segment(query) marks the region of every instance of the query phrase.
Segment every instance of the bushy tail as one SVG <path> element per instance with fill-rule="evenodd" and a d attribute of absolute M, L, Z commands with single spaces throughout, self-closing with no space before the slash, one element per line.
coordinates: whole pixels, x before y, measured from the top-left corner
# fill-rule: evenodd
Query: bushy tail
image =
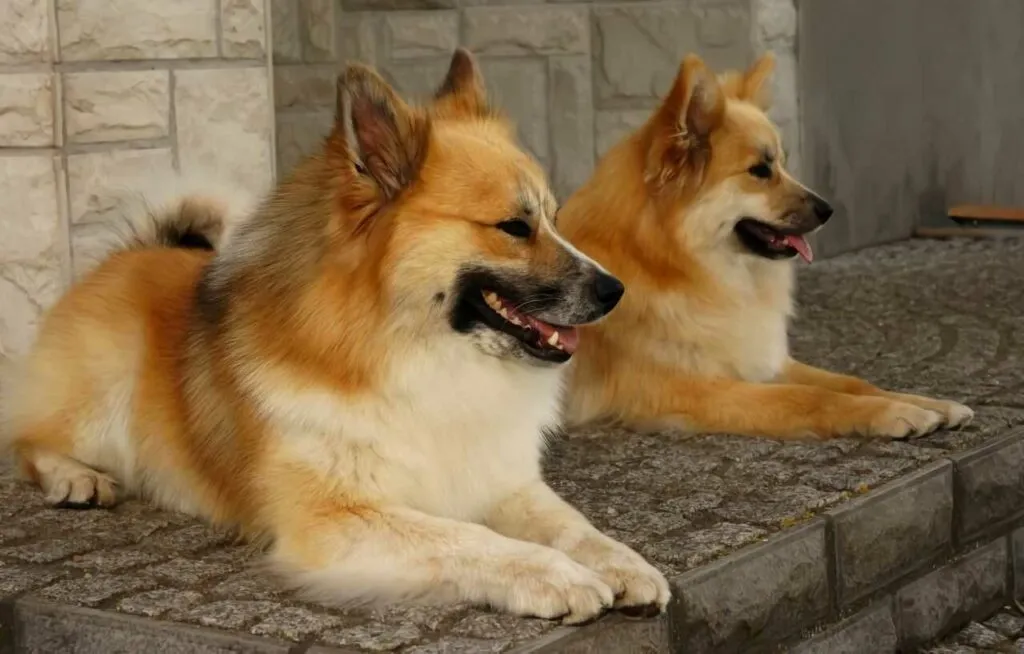
<path fill-rule="evenodd" d="M 147 178 L 143 181 L 122 185 L 114 195 L 111 206 L 99 218 L 76 224 L 73 229 L 82 236 L 75 245 L 76 270 L 81 273 L 84 265 L 95 264 L 118 250 L 162 247 L 219 250 L 229 237 L 233 229 L 256 210 L 261 189 L 244 190 L 229 182 L 215 181 L 212 176 L 198 175 L 186 177 L 165 174 Z"/>

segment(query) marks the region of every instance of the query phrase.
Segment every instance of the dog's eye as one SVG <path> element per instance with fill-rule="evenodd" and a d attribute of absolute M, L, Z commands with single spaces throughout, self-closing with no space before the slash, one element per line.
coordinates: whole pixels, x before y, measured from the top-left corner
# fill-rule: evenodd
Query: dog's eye
<path fill-rule="evenodd" d="M 510 235 L 517 238 L 530 238 L 532 231 L 530 224 L 521 219 L 511 219 L 499 223 L 495 226 Z"/>
<path fill-rule="evenodd" d="M 772 170 L 771 166 L 765 163 L 760 163 L 749 168 L 748 171 L 752 176 L 762 179 L 770 179 L 772 176 Z"/>

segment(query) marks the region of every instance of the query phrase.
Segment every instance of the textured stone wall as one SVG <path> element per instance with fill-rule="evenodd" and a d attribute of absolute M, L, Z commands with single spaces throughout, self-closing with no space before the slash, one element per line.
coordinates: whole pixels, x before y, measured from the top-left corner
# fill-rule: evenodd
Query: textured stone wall
<path fill-rule="evenodd" d="M 0 358 L 23 352 L 31 342 L 38 316 L 66 287 L 88 252 L 90 223 L 112 210 L 112 190 L 142 170 L 211 170 L 249 185 L 267 184 L 274 175 L 273 124 L 265 0 L 1 0 L 0 5 L 0 245 Z"/>
<path fill-rule="evenodd" d="M 522 141 L 548 169 L 557 193 L 563 198 L 585 181 L 598 157 L 647 118 L 658 97 L 669 89 L 683 54 L 697 51 L 716 67 L 747 66 L 755 53 L 771 49 L 780 56 L 775 115 L 781 122 L 792 158 L 799 159 L 795 53 L 796 12 L 793 0 L 668 0 L 609 3 L 572 3 L 553 0 L 546 4 L 517 0 L 271 0 L 273 9 L 278 169 L 288 171 L 301 156 L 311 151 L 330 127 L 334 94 L 333 81 L 341 61 L 352 59 L 374 64 L 404 92 L 424 96 L 441 81 L 453 48 L 461 44 L 477 53 L 494 96 L 518 122 Z"/>

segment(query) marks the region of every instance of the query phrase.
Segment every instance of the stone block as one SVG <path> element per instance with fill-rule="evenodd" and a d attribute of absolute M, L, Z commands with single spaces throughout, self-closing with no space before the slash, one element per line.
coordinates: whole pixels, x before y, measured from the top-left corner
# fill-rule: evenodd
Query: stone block
<path fill-rule="evenodd" d="M 603 157 L 609 150 L 645 124 L 652 114 L 652 110 L 642 109 L 644 110 L 629 110 L 597 111 L 595 117 L 595 145 L 597 158 Z"/>
<path fill-rule="evenodd" d="M 0 262 L 31 262 L 54 254 L 54 250 L 59 248 L 62 230 L 57 199 L 58 186 L 53 156 L 0 157 L 0 195 L 4 200 L 5 209 L 0 212 Z"/>
<path fill-rule="evenodd" d="M 217 55 L 216 4 L 213 0 L 176 0 L 172 3 L 161 0 L 56 0 L 62 61 L 66 61 L 213 57 Z"/>
<path fill-rule="evenodd" d="M 458 30 L 458 14 L 454 11 L 432 11 L 430 12 L 406 12 L 387 14 L 383 17 L 384 37 L 391 60 L 418 59 L 431 57 L 450 58 L 459 41 Z"/>
<path fill-rule="evenodd" d="M 558 6 L 518 7 L 470 8 L 464 10 L 464 31 L 466 47 L 482 56 L 554 55 L 588 54 L 590 39 L 587 8 L 580 6 Z"/>
<path fill-rule="evenodd" d="M 724 49 L 748 46 L 750 37 L 749 28 L 749 6 L 737 2 L 716 4 L 711 6 L 699 7 L 695 10 L 698 18 L 697 29 L 697 34 L 702 46 L 701 51 L 708 49 Z"/>
<path fill-rule="evenodd" d="M 21 64 L 46 61 L 51 59 L 49 40 L 48 0 L 5 0 L 0 6 L 0 64 Z"/>
<path fill-rule="evenodd" d="M 55 145 L 54 120 L 54 76 L 50 73 L 20 73 L 0 75 L 0 147 L 26 147 L 51 146 Z"/>
<path fill-rule="evenodd" d="M 116 595 L 128 592 L 152 589 L 158 584 L 150 578 L 118 572 L 114 574 L 103 573 L 72 579 L 63 580 L 35 592 L 34 596 L 49 602 L 93 607 Z"/>
<path fill-rule="evenodd" d="M 280 114 L 277 119 L 276 137 L 277 141 L 277 165 L 278 175 L 281 179 L 290 172 L 297 163 L 318 149 L 329 132 L 333 123 L 333 113 L 327 112 L 311 113 Z"/>
<path fill-rule="evenodd" d="M 292 641 L 301 641 L 344 623 L 341 617 L 321 612 L 314 612 L 306 608 L 298 607 L 282 607 L 266 616 L 249 629 L 250 633 L 258 636 L 269 637 Z"/>
<path fill-rule="evenodd" d="M 547 68 L 544 60 L 532 59 L 481 59 L 480 63 L 489 94 L 495 105 L 500 106 L 516 124 L 519 136 L 524 146 L 545 166 L 549 163 L 547 99 Z"/>
<path fill-rule="evenodd" d="M 349 11 L 383 11 L 450 9 L 459 7 L 459 0 L 342 0 L 342 8 Z"/>
<path fill-rule="evenodd" d="M 159 176 L 173 174 L 173 157 L 170 148 L 94 152 L 69 155 L 67 160 L 71 238 L 72 267 L 75 277 L 79 277 L 97 264 L 123 234 L 124 206 L 126 195 L 146 180 Z"/>
<path fill-rule="evenodd" d="M 303 59 L 308 62 L 321 62 L 332 61 L 336 59 L 335 36 L 335 0 L 298 0 L 303 4 L 300 13 L 300 26 L 303 44 Z"/>
<path fill-rule="evenodd" d="M 203 70 L 178 70 L 173 73 L 176 79 L 174 99 L 177 125 L 179 163 L 181 171 L 186 174 L 204 171 L 216 171 L 230 181 L 260 194 L 268 187 L 273 174 L 271 142 L 272 100 L 269 93 L 268 72 L 264 67 Z"/>
<path fill-rule="evenodd" d="M 592 103 L 591 71 L 590 58 L 585 56 L 551 57 L 548 61 L 548 110 L 550 129 L 550 154 L 553 189 L 557 198 L 564 202 L 573 192 L 587 181 L 594 165 L 594 115 Z"/>
<path fill-rule="evenodd" d="M 974 539 L 1024 512 L 1024 434 L 1018 432 L 976 450 L 952 457 L 956 467 L 956 494 L 960 509 L 956 535 L 963 541 Z"/>
<path fill-rule="evenodd" d="M 890 600 L 886 600 L 862 611 L 844 620 L 838 624 L 811 638 L 792 650 L 794 654 L 887 654 L 897 652 L 898 642 L 895 624 L 893 620 Z"/>
<path fill-rule="evenodd" d="M 762 545 L 757 545 L 680 577 L 673 584 L 674 599 L 669 611 L 673 651 L 701 654 L 778 642 L 813 624 L 827 615 L 829 607 L 824 521 L 816 521 L 786 533 Z"/>
<path fill-rule="evenodd" d="M 595 91 L 602 108 L 626 108 L 630 106 L 650 106 L 655 99 L 668 91 L 677 73 L 682 57 L 689 52 L 700 52 L 711 67 L 717 69 L 747 66 L 750 54 L 749 13 L 737 10 L 717 14 L 705 24 L 700 8 L 692 8 L 684 4 L 643 4 L 598 6 L 593 11 L 596 51 Z"/>
<path fill-rule="evenodd" d="M 296 63 L 301 61 L 302 57 L 299 27 L 299 6 L 297 0 L 271 0 L 271 13 L 273 61 L 277 63 Z"/>
<path fill-rule="evenodd" d="M 421 102 L 428 100 L 436 91 L 443 81 L 449 67 L 450 57 L 417 60 L 399 61 L 386 64 L 380 69 L 383 74 L 402 96 Z"/>
<path fill-rule="evenodd" d="M 336 99 L 336 84 L 340 67 L 333 65 L 274 65 L 274 83 L 275 107 L 281 111 L 302 111 L 319 110 L 334 111 Z"/>
<path fill-rule="evenodd" d="M 797 34 L 798 16 L 795 0 L 755 0 L 754 5 L 755 39 L 760 43 L 771 48 L 782 47 L 794 49 Z"/>
<path fill-rule="evenodd" d="M 266 31 L 265 2 L 261 0 L 221 0 L 221 39 L 223 56 L 229 58 L 262 58 L 266 50 Z"/>
<path fill-rule="evenodd" d="M 78 654 L 133 654 L 143 652 L 156 652 L 202 654 L 227 654 L 237 652 L 252 654 L 288 654 L 291 645 L 269 639 L 237 634 L 226 634 L 211 630 L 163 623 L 155 620 L 89 609 L 49 605 L 33 601 L 21 600 L 15 605 L 14 618 L 16 626 L 15 651 L 27 654 L 43 654 L 49 652 L 74 652 Z"/>
<path fill-rule="evenodd" d="M 121 599 L 116 606 L 119 611 L 130 614 L 148 617 L 158 617 L 171 611 L 187 611 L 203 601 L 203 595 L 199 592 L 171 588 L 151 590 Z"/>
<path fill-rule="evenodd" d="M 986 611 L 994 611 L 1007 596 L 1007 545 L 1005 537 L 986 545 L 900 589 L 896 594 L 895 614 L 900 636 L 901 651 L 915 651 L 922 645 L 967 622 L 972 615 L 987 615 Z"/>
<path fill-rule="evenodd" d="M 936 556 L 949 551 L 952 545 L 953 496 L 952 464 L 943 462 L 913 474 L 867 496 L 850 502 L 829 514 L 835 535 L 837 596 L 841 607 L 848 605 L 931 562 Z"/>
<path fill-rule="evenodd" d="M 668 620 L 663 616 L 657 619 L 635 620 L 612 615 L 602 618 L 600 622 L 584 629 L 558 628 L 548 635 L 534 640 L 527 645 L 511 650 L 515 654 L 618 654 L 626 652 L 638 654 L 651 654 L 674 651 L 670 648 Z"/>
<path fill-rule="evenodd" d="M 353 12 L 346 13 L 338 26 L 338 34 L 340 53 L 340 59 L 347 62 L 359 62 L 380 68 L 383 63 L 387 63 L 383 52 L 385 48 L 383 22 L 386 15 L 370 12 Z"/>
<path fill-rule="evenodd" d="M 1011 547 L 1015 597 L 1019 598 L 1024 596 L 1024 528 L 1019 528 L 1012 533 L 1011 540 Z"/>
<path fill-rule="evenodd" d="M 85 143 L 163 138 L 169 134 L 169 74 L 166 70 L 66 73 L 63 79 L 64 122 L 68 141 L 72 143 Z"/>

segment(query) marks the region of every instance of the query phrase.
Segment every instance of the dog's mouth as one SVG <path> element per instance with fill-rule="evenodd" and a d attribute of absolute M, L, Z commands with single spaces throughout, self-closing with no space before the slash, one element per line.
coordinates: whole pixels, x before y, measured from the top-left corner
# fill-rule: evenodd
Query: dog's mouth
<path fill-rule="evenodd" d="M 491 290 L 483 289 L 478 292 L 467 294 L 466 300 L 476 311 L 479 315 L 480 322 L 490 328 L 509 335 L 518 340 L 529 354 L 545 361 L 560 363 L 568 360 L 576 349 L 578 342 L 578 331 L 575 327 L 551 324 L 516 308 L 513 303 Z"/>
<path fill-rule="evenodd" d="M 813 251 L 804 234 L 780 230 L 763 222 L 750 218 L 743 218 L 736 225 L 734 230 L 742 243 L 754 253 L 769 259 L 779 259 L 790 258 L 798 255 L 808 263 L 813 260 Z"/>

